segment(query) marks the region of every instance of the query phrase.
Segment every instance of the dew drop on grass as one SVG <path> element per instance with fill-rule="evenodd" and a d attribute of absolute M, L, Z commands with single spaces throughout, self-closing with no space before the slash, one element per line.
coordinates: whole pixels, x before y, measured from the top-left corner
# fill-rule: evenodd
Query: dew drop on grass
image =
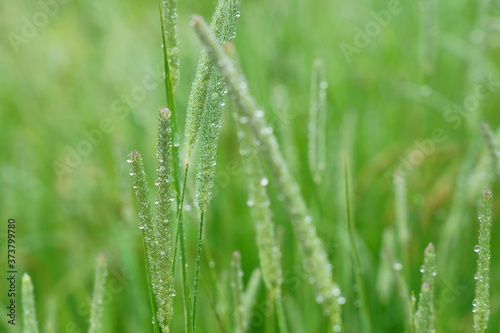
<path fill-rule="evenodd" d="M 260 184 L 262 186 L 267 186 L 269 182 L 267 178 L 265 177 L 261 179 Z"/>
<path fill-rule="evenodd" d="M 255 112 L 255 116 L 260 118 L 264 116 L 264 114 L 263 110 L 258 110 Z"/>
<path fill-rule="evenodd" d="M 247 202 L 247 206 L 251 207 L 254 206 L 254 202 L 252 200 L 248 200 Z"/>
<path fill-rule="evenodd" d="M 325 301 L 324 300 L 323 296 L 319 295 L 316 297 L 316 302 L 319 304 L 321 304 Z"/>
<path fill-rule="evenodd" d="M 477 244 L 474 248 L 474 252 L 479 253 L 480 251 L 480 246 L 478 245 Z"/>
<path fill-rule="evenodd" d="M 394 263 L 393 268 L 393 269 L 397 271 L 401 271 L 403 269 L 403 265 L 400 263 Z"/>
<path fill-rule="evenodd" d="M 338 298 L 337 301 L 338 304 L 342 305 L 346 303 L 346 301 L 345 297 L 342 297 L 342 296 Z"/>
<path fill-rule="evenodd" d="M 338 325 L 334 325 L 333 327 L 333 331 L 336 332 L 341 332 L 341 327 Z"/>
<path fill-rule="evenodd" d="M 131 176 L 135 176 L 135 173 L 134 172 L 130 172 L 129 175 Z"/>
<path fill-rule="evenodd" d="M 126 160 L 127 163 L 132 163 L 133 161 L 133 160 L 129 158 L 129 159 Z"/>
<path fill-rule="evenodd" d="M 423 273 L 425 272 L 425 269 L 423 264 L 420 268 L 420 272 Z"/>

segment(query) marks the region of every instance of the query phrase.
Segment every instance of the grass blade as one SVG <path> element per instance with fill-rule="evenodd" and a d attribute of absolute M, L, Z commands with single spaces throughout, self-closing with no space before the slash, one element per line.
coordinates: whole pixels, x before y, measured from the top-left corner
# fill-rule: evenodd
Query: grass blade
<path fill-rule="evenodd" d="M 30 276 L 26 273 L 24 273 L 22 279 L 22 295 L 23 317 L 23 333 L 38 333 L 39 331 L 37 319 L 35 302 L 34 297 L 34 290 L 32 282 Z"/>
<path fill-rule="evenodd" d="M 435 252 L 433 244 L 431 243 L 426 247 L 424 254 L 424 264 L 420 270 L 423 274 L 421 289 L 418 304 L 418 309 L 415 316 L 415 333 L 436 333 L 435 322 L 434 293 L 436 270 Z"/>
<path fill-rule="evenodd" d="M 252 218 L 255 222 L 257 246 L 259 254 L 260 264 L 266 286 L 270 293 L 276 307 L 280 332 L 286 332 L 287 330 L 283 312 L 281 287 L 283 279 L 283 275 L 281 265 L 281 253 L 275 232 L 275 227 L 272 218 L 272 212 L 270 208 L 270 200 L 266 188 L 269 182 L 263 171 L 258 149 L 258 144 L 254 138 L 248 127 L 241 126 L 247 121 L 245 117 L 240 118 L 235 112 L 234 116 L 238 131 L 238 135 L 241 147 L 240 152 L 243 157 L 248 181 L 249 195 L 247 203 L 250 207 Z"/>
<path fill-rule="evenodd" d="M 97 259 L 96 264 L 94 285 L 93 298 L 92 296 L 90 322 L 89 333 L 98 333 L 102 331 L 103 298 L 104 298 L 106 278 L 107 274 L 107 263 L 104 254 L 100 254 Z"/>
<path fill-rule="evenodd" d="M 314 62 L 311 87 L 311 100 L 309 120 L 309 147 L 308 151 L 309 165 L 315 184 L 319 184 L 326 165 L 326 161 L 325 157 L 326 153 L 325 147 L 326 129 L 326 91 L 328 84 L 325 78 L 325 71 L 323 62 L 319 59 Z"/>
<path fill-rule="evenodd" d="M 243 297 L 243 305 L 244 311 L 243 322 L 245 323 L 245 327 L 247 327 L 250 320 L 253 308 L 257 299 L 259 289 L 261 281 L 261 270 L 257 268 L 252 272 Z"/>
<path fill-rule="evenodd" d="M 305 264 L 308 269 L 310 280 L 315 286 L 317 298 L 322 305 L 325 313 L 330 319 L 331 323 L 330 329 L 335 332 L 343 332 L 339 300 L 344 300 L 340 298 L 340 288 L 333 282 L 332 267 L 328 260 L 327 254 L 308 213 L 298 185 L 289 171 L 282 155 L 279 150 L 277 141 L 272 131 L 264 119 L 264 112 L 258 108 L 254 100 L 249 93 L 248 84 L 230 56 L 224 50 L 201 17 L 195 17 L 191 21 L 200 39 L 206 46 L 213 61 L 218 67 L 243 117 L 246 117 L 254 135 L 261 144 L 265 158 L 284 197 L 284 206 L 288 208 L 288 213 L 299 241 Z"/>
<path fill-rule="evenodd" d="M 231 269 L 231 285 L 233 300 L 233 307 L 234 329 L 234 333 L 242 333 L 246 331 L 244 319 L 245 315 L 245 310 L 243 302 L 243 272 L 241 268 L 241 255 L 237 250 L 233 254 Z"/>
<path fill-rule="evenodd" d="M 345 190 L 345 195 L 348 227 L 352 257 L 355 274 L 356 284 L 358 287 L 359 298 L 361 309 L 361 317 L 364 329 L 363 332 L 372 332 L 368 306 L 363 278 L 363 269 L 360 258 L 356 239 L 357 235 L 354 222 L 352 217 L 351 202 L 351 193 L 349 181 L 350 173 L 347 154 L 344 152 L 343 159 Z"/>
<path fill-rule="evenodd" d="M 474 322 L 474 329 L 476 333 L 482 333 L 486 330 L 489 318 L 490 310 L 489 290 L 491 250 L 490 252 L 492 220 L 491 214 L 492 206 L 492 193 L 489 189 L 485 189 L 482 194 L 482 197 L 480 202 L 479 221 L 479 243 L 473 250 L 478 253 L 477 270 L 475 277 L 476 282 L 475 297 L 473 304 Z"/>

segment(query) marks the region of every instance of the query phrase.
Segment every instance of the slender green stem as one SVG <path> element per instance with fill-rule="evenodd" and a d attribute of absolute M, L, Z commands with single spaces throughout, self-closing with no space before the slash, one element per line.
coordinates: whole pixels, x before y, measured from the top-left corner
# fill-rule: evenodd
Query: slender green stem
<path fill-rule="evenodd" d="M 180 199 L 180 163 L 179 154 L 180 156 L 179 147 L 179 139 L 177 123 L 177 115 L 174 94 L 174 85 L 169 64 L 167 42 L 165 38 L 165 26 L 162 17 L 161 21 L 164 67 L 165 73 L 164 77 L 165 87 L 167 106 L 171 113 L 171 118 L 173 138 L 172 156 L 173 158 L 173 174 L 174 188 L 178 199 Z M 160 2 L 160 13 L 162 13 L 162 8 Z"/>
<path fill-rule="evenodd" d="M 200 217 L 198 244 L 196 263 L 194 282 L 193 299 L 192 318 L 192 332 L 194 332 L 196 328 L 196 318 L 197 298 L 198 294 L 200 266 L 203 241 L 204 218 L 205 212 L 201 212 Z"/>
<path fill-rule="evenodd" d="M 283 304 L 282 297 L 281 295 L 276 295 L 274 299 L 275 309 L 278 323 L 279 333 L 288 333 L 287 325 L 286 324 L 284 308 Z"/>
<path fill-rule="evenodd" d="M 354 222 L 352 217 L 351 204 L 350 200 L 351 198 L 350 185 L 349 181 L 350 173 L 347 154 L 344 152 L 343 159 L 344 173 L 345 189 L 346 211 L 348 226 L 348 232 L 350 240 L 352 257 L 354 267 L 356 283 L 358 286 L 358 291 L 360 300 L 362 321 L 364 328 L 364 332 L 372 332 L 371 325 L 363 278 L 363 268 L 361 264 L 356 238 L 356 231 Z"/>

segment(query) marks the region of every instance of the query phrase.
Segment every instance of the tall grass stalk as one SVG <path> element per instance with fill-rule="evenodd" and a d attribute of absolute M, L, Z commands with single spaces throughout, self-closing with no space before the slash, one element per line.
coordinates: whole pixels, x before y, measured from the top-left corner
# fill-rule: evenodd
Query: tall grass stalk
<path fill-rule="evenodd" d="M 305 265 L 308 269 L 309 279 L 316 288 L 316 300 L 323 306 L 324 312 L 330 319 L 331 323 L 330 330 L 337 332 L 343 332 L 343 326 L 339 301 L 344 302 L 340 297 L 340 289 L 333 281 L 332 268 L 321 240 L 317 236 L 316 229 L 308 212 L 297 182 L 293 178 L 279 149 L 277 141 L 271 128 L 264 119 L 264 112 L 258 108 L 248 89 L 248 85 L 242 74 L 232 58 L 226 52 L 201 17 L 195 16 L 191 21 L 198 35 L 224 78 L 234 100 L 240 112 L 240 117 L 246 117 L 254 135 L 260 142 L 265 159 L 283 196 L 284 204 L 288 212 L 302 251 Z M 231 44 L 227 44 L 229 49 Z"/>
<path fill-rule="evenodd" d="M 405 278 L 409 278 L 409 249 L 410 231 L 408 217 L 408 203 L 407 194 L 406 179 L 401 176 L 399 172 L 396 172 L 393 179 L 395 196 L 395 214 L 396 228 L 398 239 L 398 256 L 403 265 L 403 271 Z"/>
<path fill-rule="evenodd" d="M 221 124 L 221 112 L 226 92 L 223 81 L 205 50 L 202 51 L 188 104 L 185 137 L 186 155 L 184 183 L 181 196 L 183 201 L 192 151 L 200 133 L 201 139 L 200 159 L 196 179 L 196 192 L 195 199 L 200 212 L 198 247 L 196 261 L 191 319 L 193 332 L 196 324 L 196 317 L 197 299 L 199 287 L 199 277 L 203 235 L 205 213 L 212 196 L 216 162 L 217 143 Z M 219 0 L 212 21 L 212 28 L 220 42 L 227 42 L 234 38 L 240 4 L 240 0 Z M 182 218 L 183 203 L 181 202 L 179 220 L 179 231 L 183 231 Z"/>
<path fill-rule="evenodd" d="M 315 183 L 319 184 L 326 165 L 326 152 L 325 148 L 326 132 L 326 91 L 328 84 L 325 78 L 325 71 L 323 61 L 319 59 L 314 62 L 312 74 L 311 87 L 311 99 L 309 119 L 309 144 L 308 154 L 309 166 Z"/>
<path fill-rule="evenodd" d="M 188 166 L 198 135 L 202 122 L 203 113 L 206 108 L 207 98 L 211 98 L 211 94 L 216 92 L 213 89 L 217 87 L 217 83 L 222 81 L 206 50 L 203 49 L 198 63 L 196 73 L 188 103 L 186 118 L 185 140 L 186 160 L 186 166 Z M 239 12 L 240 0 L 219 0 L 212 18 L 211 28 L 221 43 L 225 43 L 231 40 L 235 35 L 236 23 Z M 217 112 L 210 110 L 212 114 Z"/>
<path fill-rule="evenodd" d="M 348 230 L 352 257 L 355 275 L 356 284 L 358 287 L 358 292 L 361 310 L 361 321 L 364 328 L 362 332 L 372 332 L 371 323 L 366 295 L 363 273 L 364 270 L 361 264 L 357 243 L 357 235 L 354 221 L 352 216 L 350 180 L 350 172 L 347 153 L 344 152 L 343 157 L 344 179 L 345 189 L 346 211 Z"/>
<path fill-rule="evenodd" d="M 157 171 L 157 177 L 155 184 L 158 188 L 158 197 L 155 202 L 159 208 L 156 219 L 150 203 L 149 190 L 141 156 L 136 150 L 129 155 L 129 162 L 133 165 L 130 175 L 134 177 L 133 187 L 136 193 L 139 209 L 140 224 L 139 228 L 142 229 L 145 247 L 146 261 L 152 308 L 156 324 L 164 332 L 169 332 L 169 325 L 173 315 L 173 298 L 175 294 L 173 282 L 173 265 L 171 231 L 172 204 L 174 200 L 172 185 L 172 151 L 173 147 L 171 113 L 168 108 L 163 108 L 159 111 L 158 130 L 158 145 L 157 156 L 158 160 Z M 189 294 L 185 292 L 185 303 L 186 313 L 189 313 Z M 188 321 L 186 318 L 186 326 Z"/>
<path fill-rule="evenodd" d="M 251 318 L 253 308 L 256 302 L 261 282 L 261 278 L 262 274 L 260 269 L 256 268 L 252 273 L 243 296 L 243 303 L 244 311 L 243 320 L 245 323 L 249 323 Z"/>
<path fill-rule="evenodd" d="M 162 108 L 159 113 L 158 125 L 157 172 L 157 177 L 155 184 L 158 189 L 158 196 L 155 202 L 158 209 L 154 235 L 155 239 L 155 279 L 152 281 L 158 307 L 157 312 L 157 318 L 164 332 L 168 332 L 168 327 L 173 315 L 173 297 L 175 296 L 173 271 L 172 230 L 172 204 L 175 200 L 172 187 L 172 155 L 173 141 L 171 111 L 167 108 Z"/>
<path fill-rule="evenodd" d="M 421 289 L 418 302 L 418 309 L 415 316 L 415 333 L 436 333 L 435 322 L 434 291 L 435 287 L 435 277 L 437 273 L 436 268 L 435 253 L 433 244 L 431 242 L 424 251 L 424 263 L 420 270 L 423 275 Z"/>
<path fill-rule="evenodd" d="M 171 114 L 173 138 L 173 180 L 178 200 L 180 197 L 180 189 L 181 175 L 179 159 L 179 139 L 177 125 L 177 115 L 174 91 L 179 81 L 180 76 L 179 65 L 179 55 L 177 29 L 177 0 L 159 0 L 160 12 L 160 18 L 162 34 L 162 42 L 164 66 L 164 76 L 165 88 L 167 107 Z"/>
<path fill-rule="evenodd" d="M 22 295 L 23 317 L 23 333 L 38 333 L 39 331 L 36 310 L 33 285 L 30 276 L 26 273 L 24 273 L 22 279 L 22 290 L 21 297 Z"/>
<path fill-rule="evenodd" d="M 102 331 L 103 298 L 104 300 L 106 278 L 107 274 L 107 263 L 104 254 L 100 254 L 97 258 L 96 263 L 95 273 L 94 288 L 93 295 L 91 303 L 91 309 L 89 333 L 98 333 Z"/>
<path fill-rule="evenodd" d="M 413 300 L 411 296 L 409 287 L 402 271 L 403 265 L 395 259 L 394 254 L 390 248 L 386 247 L 385 251 L 393 272 L 397 290 L 402 306 L 405 317 L 405 331 L 412 333 L 414 332 L 413 320 L 414 314 Z"/>
<path fill-rule="evenodd" d="M 474 277 L 476 281 L 475 298 L 473 303 L 474 323 L 474 329 L 476 333 L 482 333 L 487 329 L 490 311 L 489 293 L 491 250 L 490 252 L 491 242 L 492 216 L 491 217 L 492 203 L 492 193 L 489 189 L 485 189 L 482 194 L 479 212 L 479 243 L 475 246 L 474 251 L 478 253 L 477 268 L 477 272 Z"/>
<path fill-rule="evenodd" d="M 235 112 L 234 116 L 238 131 L 238 136 L 240 143 L 240 152 L 243 158 L 248 181 L 249 197 L 246 205 L 250 206 L 252 218 L 255 222 L 257 246 L 259 254 L 260 264 L 262 270 L 264 281 L 276 306 L 276 310 L 281 333 L 287 331 L 283 310 L 281 285 L 283 281 L 283 275 L 281 265 L 281 252 L 277 240 L 270 206 L 271 202 L 266 189 L 269 181 L 265 175 L 263 170 L 258 148 L 258 143 L 253 136 L 249 129 L 245 124 L 246 118 L 243 118 L 243 124 Z"/>
<path fill-rule="evenodd" d="M 154 329 L 155 333 L 160 331 L 158 320 L 156 320 L 156 304 L 152 286 L 154 271 L 155 256 L 154 255 L 154 214 L 150 203 L 149 190 L 147 183 L 142 157 L 139 152 L 134 150 L 129 154 L 127 162 L 131 164 L 131 170 L 129 175 L 133 177 L 133 185 L 138 205 L 138 212 L 140 220 L 139 227 L 142 231 L 145 251 L 146 273 L 148 285 L 151 307 L 153 314 Z"/>
<path fill-rule="evenodd" d="M 241 333 L 246 332 L 246 326 L 244 321 L 244 317 L 243 292 L 244 292 L 243 285 L 243 272 L 241 268 L 241 256 L 239 252 L 235 251 L 232 258 L 231 280 L 231 284 L 233 303 L 233 315 L 234 325 L 233 325 L 235 333 Z"/>

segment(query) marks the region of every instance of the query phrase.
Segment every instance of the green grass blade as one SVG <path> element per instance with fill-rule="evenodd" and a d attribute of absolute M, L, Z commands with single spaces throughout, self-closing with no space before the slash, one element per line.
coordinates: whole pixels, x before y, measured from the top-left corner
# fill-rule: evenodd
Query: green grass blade
<path fill-rule="evenodd" d="M 100 254 L 97 259 L 96 264 L 94 285 L 93 298 L 92 296 L 90 322 L 89 333 L 98 333 L 102 331 L 103 298 L 104 298 L 106 278 L 107 276 L 107 263 L 104 254 Z"/>
<path fill-rule="evenodd" d="M 480 203 L 479 220 L 479 242 L 473 250 L 478 254 L 477 265 L 477 272 L 475 276 L 476 284 L 475 297 L 473 305 L 474 321 L 474 331 L 477 333 L 482 333 L 487 329 L 490 312 L 490 302 L 489 297 L 490 283 L 491 239 L 492 219 L 491 215 L 492 205 L 492 192 L 488 189 L 484 189 Z"/>
<path fill-rule="evenodd" d="M 258 108 L 254 100 L 250 95 L 247 82 L 233 60 L 226 52 L 204 22 L 201 17 L 195 17 L 191 21 L 200 39 L 206 46 L 213 61 L 218 67 L 242 116 L 247 118 L 254 135 L 262 145 L 262 150 L 279 188 L 284 197 L 284 206 L 288 209 L 288 213 L 298 239 L 303 256 L 305 265 L 308 269 L 310 280 L 315 286 L 317 299 L 323 306 L 325 314 L 330 318 L 332 331 L 343 332 L 339 299 L 342 304 L 339 287 L 333 281 L 332 268 L 322 242 L 317 235 L 316 229 L 308 212 L 297 183 L 292 176 L 279 149 L 276 138 L 272 133 L 272 129 L 264 119 L 264 112 Z"/>
<path fill-rule="evenodd" d="M 242 333 L 246 331 L 245 323 L 244 320 L 245 312 L 243 301 L 243 272 L 241 268 L 241 255 L 238 251 L 234 251 L 233 255 L 231 267 L 231 284 L 233 304 L 233 308 L 234 330 L 235 333 Z"/>
<path fill-rule="evenodd" d="M 315 61 L 313 68 L 311 84 L 311 99 L 309 119 L 309 147 L 308 151 L 309 165 L 315 184 L 319 184 L 326 165 L 326 142 L 326 108 L 326 91 L 328 84 L 325 78 L 325 71 L 323 62 L 319 59 Z"/>
<path fill-rule="evenodd" d="M 408 207 L 407 192 L 406 179 L 397 172 L 394 175 L 395 208 L 395 216 L 398 245 L 398 256 L 402 262 L 403 266 L 403 274 L 409 284 L 409 247 L 410 233 L 408 217 Z"/>
<path fill-rule="evenodd" d="M 404 321 L 406 329 L 405 331 L 412 333 L 414 332 L 413 325 L 413 311 L 412 300 L 409 287 L 402 271 L 404 266 L 394 258 L 394 254 L 390 248 L 385 248 L 386 255 L 391 266 L 393 272 L 397 290 L 402 306 L 405 317 Z"/>
<path fill-rule="evenodd" d="M 262 274 L 260 269 L 256 268 L 252 273 L 243 296 L 243 320 L 245 327 L 248 327 L 249 323 L 252 313 L 253 308 L 257 300 L 259 288 L 260 288 Z"/>
<path fill-rule="evenodd" d="M 362 267 L 357 244 L 357 235 L 354 222 L 352 217 L 351 202 L 351 192 L 349 179 L 350 173 L 347 154 L 344 152 L 343 160 L 345 188 L 346 212 L 352 258 L 354 266 L 355 277 L 358 288 L 359 298 L 361 309 L 361 321 L 364 328 L 362 332 L 372 332 L 368 305 L 366 297 L 365 284 L 364 285 L 363 273 L 364 269 Z"/>
<path fill-rule="evenodd" d="M 24 273 L 22 279 L 22 293 L 23 319 L 23 333 L 38 333 L 39 331 L 36 310 L 34 295 L 34 290 L 32 282 L 30 276 L 26 273 Z"/>
<path fill-rule="evenodd" d="M 196 328 L 196 319 L 197 301 L 199 286 L 199 276 L 201 268 L 201 255 L 203 244 L 203 240 L 204 220 L 205 214 L 203 211 L 200 215 L 198 241 L 197 255 L 196 257 L 194 282 L 193 293 L 192 311 L 191 318 L 191 329 L 193 333 Z"/>

